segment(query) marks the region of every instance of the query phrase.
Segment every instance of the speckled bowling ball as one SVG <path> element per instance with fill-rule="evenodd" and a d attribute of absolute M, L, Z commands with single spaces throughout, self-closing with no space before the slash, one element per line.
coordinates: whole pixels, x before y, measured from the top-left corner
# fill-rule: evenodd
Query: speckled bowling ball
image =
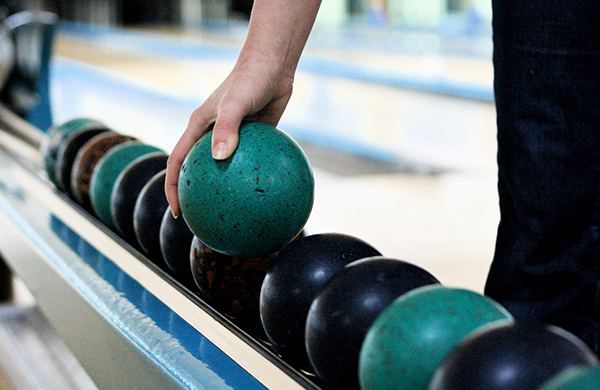
<path fill-rule="evenodd" d="M 161 224 L 159 237 L 161 250 L 164 259 L 168 268 L 176 279 L 186 286 L 194 286 L 190 265 L 190 248 L 194 236 L 183 218 L 174 218 L 169 207 L 165 211 Z"/>
<path fill-rule="evenodd" d="M 55 173 L 55 165 L 56 163 L 58 150 L 63 140 L 74 131 L 85 128 L 89 128 L 104 127 L 104 125 L 98 121 L 88 118 L 76 118 L 53 127 L 45 133 L 40 146 L 40 150 L 43 160 L 43 167 L 50 181 L 56 184 Z"/>
<path fill-rule="evenodd" d="M 134 140 L 133 137 L 122 135 L 112 131 L 108 131 L 97 135 L 92 138 L 81 147 L 74 161 L 71 176 L 71 187 L 76 200 L 86 209 L 91 210 L 90 191 L 90 184 L 93 171 L 96 165 L 105 153 L 113 147 L 122 143 Z"/>
<path fill-rule="evenodd" d="M 162 219 L 165 211 L 168 207 L 168 203 L 166 197 L 164 189 L 166 173 L 166 169 L 164 169 L 152 177 L 142 189 L 137 199 L 134 207 L 133 222 L 134 230 L 139 246 L 149 259 L 161 267 L 166 267 L 161 251 L 159 238 Z"/>
<path fill-rule="evenodd" d="M 414 290 L 398 298 L 379 315 L 370 328 L 362 345 L 359 363 L 359 376 L 362 389 L 381 389 L 392 388 L 402 390 L 427 389 L 436 369 L 447 355 L 466 337 L 472 332 L 496 321 L 511 321 L 512 317 L 509 312 L 496 302 L 478 293 L 469 290 L 439 286 L 429 286 Z M 513 374 L 509 365 L 508 373 Z"/>
<path fill-rule="evenodd" d="M 82 147 L 93 137 L 101 133 L 109 131 L 108 129 L 100 127 L 86 127 L 73 132 L 64 138 L 58 149 L 54 170 L 54 182 L 59 189 L 72 195 L 73 191 L 71 185 L 72 172 L 77 154 Z"/>
<path fill-rule="evenodd" d="M 192 242 L 190 255 L 192 274 L 202 299 L 218 311 L 234 320 L 240 326 L 263 334 L 259 312 L 259 299 L 261 286 L 272 260 L 273 255 L 253 258 L 240 258 L 225 255 L 215 251 L 205 245 L 198 237 L 194 237 Z"/>
<path fill-rule="evenodd" d="M 190 151 L 182 166 L 178 184 L 179 197 L 182 213 L 191 230 L 207 245 L 217 251 L 231 256 L 245 258 L 264 256 L 279 250 L 294 239 L 303 228 L 312 210 L 314 194 L 314 180 L 311 168 L 305 154 L 295 141 L 283 132 L 272 126 L 256 122 L 244 122 L 240 128 L 239 146 L 229 159 L 220 162 L 211 157 L 211 132 L 202 137 Z"/>
<path fill-rule="evenodd" d="M 161 151 L 157 147 L 136 141 L 129 141 L 116 146 L 107 151 L 104 155 L 98 162 L 93 171 L 90 183 L 90 197 L 92 208 L 98 218 L 111 229 L 115 229 L 115 224 L 111 212 L 111 194 L 117 178 L 124 169 L 137 158 L 146 154 Z"/>
<path fill-rule="evenodd" d="M 117 230 L 122 237 L 130 244 L 137 246 L 137 237 L 136 239 L 133 223 L 133 217 L 135 204 L 140 193 L 146 183 L 155 175 L 165 169 L 168 157 L 165 152 L 153 152 L 139 157 L 124 168 L 117 178 L 110 197 L 111 214 Z"/>

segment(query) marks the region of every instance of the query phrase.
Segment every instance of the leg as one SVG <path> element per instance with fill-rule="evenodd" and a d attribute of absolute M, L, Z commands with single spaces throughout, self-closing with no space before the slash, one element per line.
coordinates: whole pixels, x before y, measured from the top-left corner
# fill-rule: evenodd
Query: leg
<path fill-rule="evenodd" d="M 498 121 L 498 157 L 501 218 L 495 256 L 486 287 L 486 294 L 500 302 L 517 318 L 533 319 L 560 326 L 576 334 L 596 351 L 600 351 L 600 26 L 600 4 L 595 0 L 572 2 L 568 0 L 547 1 L 541 0 L 494 0 L 494 46 L 495 86 Z"/>

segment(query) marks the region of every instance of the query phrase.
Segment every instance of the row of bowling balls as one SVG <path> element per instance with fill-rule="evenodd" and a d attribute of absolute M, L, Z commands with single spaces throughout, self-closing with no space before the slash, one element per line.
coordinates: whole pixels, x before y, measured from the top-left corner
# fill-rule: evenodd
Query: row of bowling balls
<path fill-rule="evenodd" d="M 480 294 L 465 289 L 445 287 L 427 271 L 411 263 L 383 256 L 369 244 L 355 237 L 329 233 L 307 236 L 290 244 L 275 257 L 262 284 L 260 299 L 260 313 L 265 332 L 273 347 L 290 365 L 316 374 L 318 383 L 325 389 L 402 390 L 537 390 L 548 381 L 562 375 L 561 379 L 544 386 L 542 390 L 573 389 L 592 389 L 590 380 L 598 384 L 597 358 L 587 346 L 573 335 L 557 327 L 518 322 L 498 303 Z M 584 387 L 558 387 L 576 380 L 586 381 Z M 579 369 L 578 375 L 572 375 L 575 368 Z"/>
<path fill-rule="evenodd" d="M 209 248 L 192 233 L 183 218 L 174 218 L 171 213 L 164 192 L 165 171 L 168 155 L 162 150 L 110 129 L 99 121 L 87 118 L 77 118 L 51 128 L 45 136 L 41 148 L 44 170 L 51 182 L 128 243 L 140 251 L 150 260 L 184 285 L 200 295 L 203 300 L 253 334 L 264 336 L 258 312 L 260 286 L 274 255 L 245 259 L 224 255 Z"/>
<path fill-rule="evenodd" d="M 278 253 L 250 259 L 227 256 L 212 250 L 195 237 L 182 218 L 173 219 L 164 196 L 164 171 L 167 154 L 156 148 L 115 132 L 91 119 L 76 119 L 51 129 L 46 136 L 42 149 L 45 171 L 52 182 L 131 244 L 145 253 L 147 257 L 194 291 L 214 308 L 258 338 L 262 338 L 291 366 L 316 375 L 315 381 L 326 389 L 408 389 L 412 390 L 489 389 L 537 389 L 552 378 L 542 390 L 591 389 L 590 380 L 597 380 L 596 357 L 580 340 L 558 328 L 514 322 L 507 310 L 488 298 L 468 290 L 445 287 L 427 271 L 407 262 L 386 257 L 366 242 L 347 235 L 331 233 L 307 236 L 303 233 Z M 577 381 L 585 383 L 584 387 L 572 387 Z"/>
<path fill-rule="evenodd" d="M 164 193 L 165 169 L 168 156 L 164 151 L 129 136 L 120 134 L 96 120 L 87 118 L 76 118 L 51 128 L 45 135 L 41 148 L 44 170 L 49 180 L 128 243 L 143 253 L 150 260 L 187 287 L 198 293 L 200 297 L 223 314 L 234 320 L 250 333 L 265 336 L 260 323 L 258 303 L 261 284 L 274 255 L 245 259 L 224 255 L 209 248 L 192 233 L 183 218 L 173 218 Z"/>
<path fill-rule="evenodd" d="M 96 120 L 85 118 L 77 118 L 52 128 L 45 134 L 41 147 L 44 169 L 50 181 L 85 209 L 94 215 L 107 226 L 118 233 L 128 242 L 142 251 L 153 260 L 161 262 L 160 249 L 158 245 L 158 230 L 161 224 L 156 224 L 156 214 L 162 216 L 167 204 L 163 188 L 158 189 L 164 182 L 167 154 L 159 148 L 144 143 L 131 136 L 120 134 Z"/>

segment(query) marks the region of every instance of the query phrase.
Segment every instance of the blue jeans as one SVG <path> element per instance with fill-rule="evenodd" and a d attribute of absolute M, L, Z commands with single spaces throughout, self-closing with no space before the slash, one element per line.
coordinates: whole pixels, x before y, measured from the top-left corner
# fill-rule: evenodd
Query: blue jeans
<path fill-rule="evenodd" d="M 532 319 L 559 326 L 577 335 L 598 353 L 600 349 L 600 64 L 600 0 L 493 0 L 495 91 L 497 105 L 499 186 L 501 216 L 495 254 L 485 292 L 507 308 L 518 319 Z"/>

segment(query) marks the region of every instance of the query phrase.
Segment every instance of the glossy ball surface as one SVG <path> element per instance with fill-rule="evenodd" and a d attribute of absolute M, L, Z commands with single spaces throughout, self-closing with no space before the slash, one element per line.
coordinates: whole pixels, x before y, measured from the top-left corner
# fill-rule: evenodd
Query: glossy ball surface
<path fill-rule="evenodd" d="M 380 257 L 373 257 L 350 263 L 344 270 L 333 277 L 312 303 L 307 318 L 305 334 L 307 351 L 310 362 L 318 378 L 324 382 L 325 387 L 351 389 L 359 389 L 358 371 L 360 349 L 367 331 L 381 312 L 398 297 L 420 287 L 439 283 L 437 279 L 425 270 L 415 265 L 400 260 Z"/>
<path fill-rule="evenodd" d="M 167 266 L 174 276 L 184 285 L 193 285 L 193 281 L 190 262 L 190 250 L 194 236 L 183 218 L 174 218 L 169 207 L 165 211 L 161 224 L 159 237 L 161 250 L 164 259 Z"/>
<path fill-rule="evenodd" d="M 595 366 L 593 367 L 589 367 L 576 369 L 560 374 L 544 384 L 539 390 L 583 390 L 600 389 L 600 366 Z"/>
<path fill-rule="evenodd" d="M 74 191 L 71 185 L 72 174 L 77 154 L 82 147 L 92 138 L 98 134 L 109 131 L 108 129 L 93 127 L 90 128 L 86 127 L 73 132 L 64 138 L 58 149 L 56 156 L 56 160 L 54 168 L 54 182 L 59 189 L 73 196 Z"/>
<path fill-rule="evenodd" d="M 347 264 L 360 259 L 381 255 L 381 253 L 364 241 L 348 235 L 335 233 L 313 235 L 294 241 L 279 253 L 269 268 L 261 289 L 260 302 L 261 320 L 266 333 L 274 348 L 287 362 L 296 367 L 311 369 L 305 346 L 305 325 L 311 303 L 334 275 L 344 269 Z"/>
<path fill-rule="evenodd" d="M 90 185 L 92 174 L 96 165 L 103 155 L 113 147 L 122 143 L 134 140 L 135 138 L 119 134 L 113 131 L 108 131 L 96 135 L 83 145 L 78 152 L 75 159 L 71 176 L 71 186 L 75 199 L 86 209 L 91 210 L 90 189 Z"/>
<path fill-rule="evenodd" d="M 536 324 L 518 322 L 486 328 L 463 341 L 445 358 L 442 364 L 437 370 L 428 390 L 536 390 L 547 381 L 557 375 L 581 367 L 588 367 L 598 363 L 597 358 L 583 342 L 568 332 L 556 327 Z"/>
<path fill-rule="evenodd" d="M 44 169 L 47 174 L 50 181 L 56 184 L 55 171 L 58 150 L 62 142 L 67 136 L 76 131 L 85 128 L 92 128 L 96 127 L 101 128 L 105 127 L 100 122 L 89 118 L 76 118 L 51 128 L 45 133 L 40 146 L 40 150 L 43 161 Z"/>
<path fill-rule="evenodd" d="M 169 207 L 164 190 L 166 170 L 163 170 L 148 181 L 141 191 L 136 201 L 133 217 L 134 229 L 137 240 L 139 245 L 148 258 L 161 267 L 165 266 L 161 251 L 159 238 L 162 219 L 165 211 Z"/>
<path fill-rule="evenodd" d="M 103 155 L 94 168 L 90 183 L 90 199 L 93 210 L 98 218 L 111 229 L 115 229 L 115 224 L 111 212 L 111 195 L 117 178 L 125 168 L 139 157 L 152 152 L 160 152 L 159 148 L 136 141 L 129 141 L 116 146 Z"/>
<path fill-rule="evenodd" d="M 165 169 L 168 156 L 165 152 L 154 152 L 139 157 L 130 164 L 120 173 L 115 182 L 110 198 L 111 216 L 120 235 L 129 243 L 134 246 L 138 246 L 137 240 L 134 229 L 133 217 L 135 205 L 138 197 L 141 191 L 148 181 L 158 173 Z"/>
<path fill-rule="evenodd" d="M 365 339 L 360 355 L 359 373 L 361 388 L 365 390 L 385 389 L 410 390 L 426 390 L 436 369 L 448 353 L 473 331 L 495 321 L 512 320 L 512 316 L 496 302 L 482 295 L 468 290 L 437 286 L 420 288 L 398 298 L 374 322 Z"/>
<path fill-rule="evenodd" d="M 256 122 L 244 122 L 240 128 L 239 146 L 229 159 L 220 162 L 211 157 L 211 132 L 202 137 L 189 152 L 181 168 L 178 185 L 179 198 L 182 214 L 190 228 L 201 241 L 216 251 L 232 256 L 246 258 L 267 255 L 279 250 L 293 240 L 303 228 L 312 210 L 314 194 L 314 178 L 308 161 L 302 150 L 292 138 L 274 127 Z"/>

